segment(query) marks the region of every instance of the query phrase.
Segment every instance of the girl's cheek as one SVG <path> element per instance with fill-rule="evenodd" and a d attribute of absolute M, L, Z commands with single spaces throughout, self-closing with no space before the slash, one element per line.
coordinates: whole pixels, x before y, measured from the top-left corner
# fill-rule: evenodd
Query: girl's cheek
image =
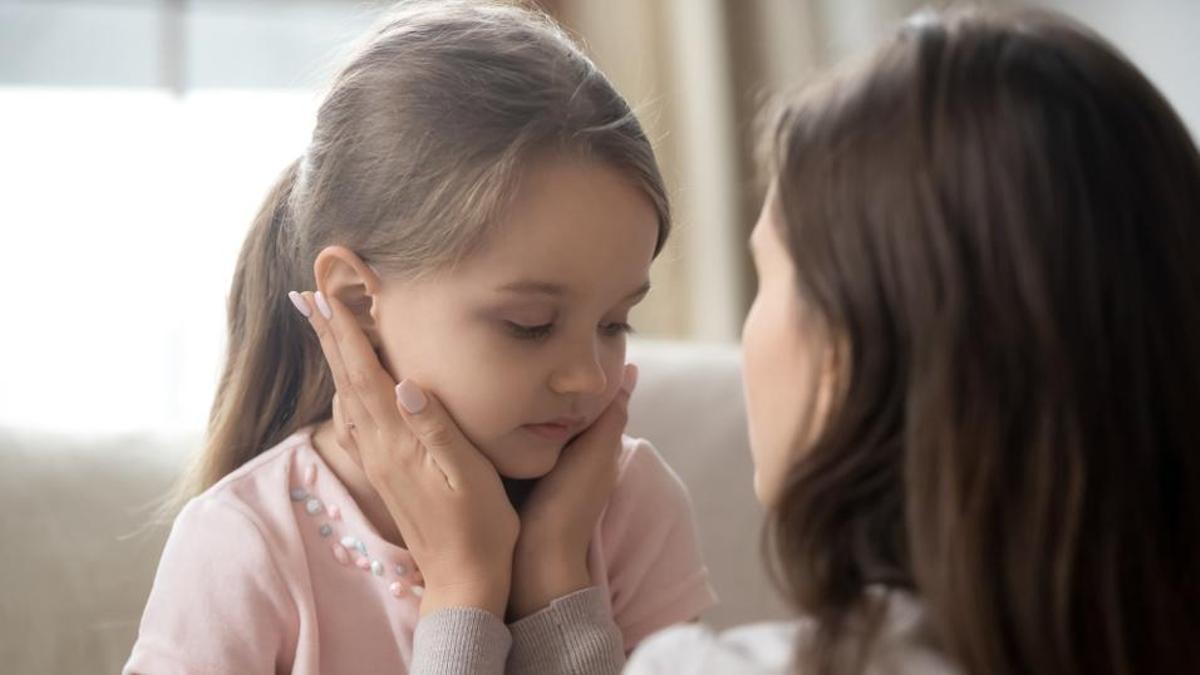
<path fill-rule="evenodd" d="M 608 359 L 604 366 L 607 383 L 605 394 L 605 407 L 614 399 L 622 384 L 623 380 L 625 361 L 625 350 L 621 349 L 619 354 L 612 358 Z"/>

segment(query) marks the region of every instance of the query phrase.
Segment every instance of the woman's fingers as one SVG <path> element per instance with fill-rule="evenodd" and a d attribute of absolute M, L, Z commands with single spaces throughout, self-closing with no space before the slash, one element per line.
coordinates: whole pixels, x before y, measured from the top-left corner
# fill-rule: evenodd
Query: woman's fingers
<path fill-rule="evenodd" d="M 459 488 L 466 471 L 480 462 L 486 462 L 483 457 L 464 435 L 449 413 L 436 397 L 424 391 L 418 384 L 406 379 L 395 387 L 396 403 L 408 427 L 442 469 L 452 490 Z"/>
<path fill-rule="evenodd" d="M 372 421 L 384 433 L 395 431 L 396 422 L 394 405 L 391 392 L 395 383 L 383 367 L 375 351 L 350 311 L 338 299 L 322 295 L 319 291 L 315 294 L 304 293 L 305 299 L 310 296 L 317 310 L 308 317 L 317 333 L 334 376 L 336 386 L 346 407 L 343 412 L 350 414 L 349 423 L 358 425 Z M 364 411 L 370 419 L 363 418 Z"/>
<path fill-rule="evenodd" d="M 457 487 L 463 474 L 463 469 L 481 458 L 437 399 L 412 382 L 397 386 L 382 366 L 372 346 L 345 305 L 320 293 L 306 293 L 289 295 L 303 314 L 305 306 L 311 310 L 306 315 L 317 334 L 336 384 L 335 417 L 340 413 L 343 418 L 338 425 L 339 443 L 346 439 L 352 447 L 361 445 L 355 435 L 365 430 L 351 431 L 354 427 L 372 426 L 388 444 L 385 455 L 398 451 L 407 456 L 402 447 L 417 441 L 434 460 L 452 488 Z M 373 460 L 384 457 L 360 457 L 360 462 L 369 473 L 380 465 Z M 396 444 L 403 437 L 410 440 L 402 444 Z"/>
<path fill-rule="evenodd" d="M 357 442 L 348 424 L 349 418 L 345 412 L 341 400 L 340 394 L 335 393 L 332 403 L 332 415 L 334 423 L 335 437 L 339 446 L 345 449 L 358 464 L 362 467 L 362 461 Z"/>
<path fill-rule="evenodd" d="M 637 380 L 637 367 L 627 364 L 621 389 L 598 419 L 564 449 L 558 463 L 549 475 L 540 481 L 547 484 L 547 489 L 553 489 L 552 483 L 559 482 L 570 483 L 577 480 L 591 481 L 593 486 L 601 484 L 597 480 L 602 476 L 610 475 L 616 477 L 616 461 L 622 448 L 621 437 L 625 430 L 628 417 L 628 404 Z"/>
<path fill-rule="evenodd" d="M 637 367 L 632 365 L 626 365 L 622 386 L 610 404 L 596 421 L 565 448 L 555 468 L 542 482 L 586 480 L 598 481 L 603 476 L 611 476 L 614 480 L 617 472 L 617 461 L 622 447 L 621 438 L 628 420 L 628 404 L 637 380 Z"/>
<path fill-rule="evenodd" d="M 337 388 L 333 403 L 339 443 L 352 450 L 372 486 L 382 497 L 388 511 L 425 574 L 427 592 L 420 611 L 469 603 L 503 615 L 504 601 L 509 592 L 511 559 L 520 524 L 494 468 L 469 442 L 439 401 L 412 383 L 399 388 L 387 372 L 349 309 L 334 299 L 319 295 L 294 293 L 289 296 L 315 329 Z"/>
<path fill-rule="evenodd" d="M 325 322 L 330 329 L 337 345 L 345 372 L 345 380 L 381 429 L 392 432 L 395 420 L 395 410 L 391 392 L 396 383 L 382 366 L 374 347 L 363 332 L 352 312 L 336 298 L 325 296 L 319 290 L 314 296 L 321 310 L 315 318 L 318 324 Z"/>
<path fill-rule="evenodd" d="M 623 433 L 628 419 L 628 404 L 637 383 L 638 373 L 637 365 L 627 364 L 624 369 L 622 385 L 613 400 L 598 419 L 582 434 L 571 445 L 586 444 L 591 439 L 598 437 L 618 436 Z"/>
<path fill-rule="evenodd" d="M 324 313 L 328 306 L 324 302 L 319 306 L 313 293 L 309 292 L 300 293 L 293 291 L 288 295 L 295 306 L 306 318 L 316 333 L 324 356 L 335 383 L 335 388 L 342 406 L 341 411 L 343 419 L 339 433 L 348 432 L 350 423 L 366 423 L 369 419 L 369 413 L 353 393 L 344 366 L 340 348 L 330 325 L 324 318 Z"/>

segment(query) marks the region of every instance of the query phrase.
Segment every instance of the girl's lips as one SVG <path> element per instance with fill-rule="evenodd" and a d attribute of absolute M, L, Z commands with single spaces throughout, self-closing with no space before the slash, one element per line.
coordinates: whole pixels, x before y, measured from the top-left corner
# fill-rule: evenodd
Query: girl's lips
<path fill-rule="evenodd" d="M 560 442 L 564 442 L 573 436 L 581 425 L 578 421 L 557 421 L 549 423 L 529 424 L 520 427 L 544 439 Z"/>

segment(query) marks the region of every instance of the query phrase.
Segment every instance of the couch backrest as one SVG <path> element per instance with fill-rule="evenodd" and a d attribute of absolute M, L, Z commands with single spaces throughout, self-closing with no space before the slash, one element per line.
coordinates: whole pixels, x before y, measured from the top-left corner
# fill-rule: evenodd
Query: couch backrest
<path fill-rule="evenodd" d="M 199 437 L 138 434 L 81 438 L 0 429 L 0 627 L 0 660 L 6 672 L 27 674 L 118 672 L 131 647 L 168 527 L 150 522 L 154 509 L 176 475 L 186 455 L 198 446 Z M 630 433 L 651 440 L 689 487 L 700 528 L 703 550 L 722 603 L 704 619 L 719 627 L 785 614 L 766 583 L 759 557 L 760 512 L 753 497 L 737 353 L 733 347 L 640 342 L 631 347 L 631 359 L 640 364 L 642 375 L 631 409 Z"/>

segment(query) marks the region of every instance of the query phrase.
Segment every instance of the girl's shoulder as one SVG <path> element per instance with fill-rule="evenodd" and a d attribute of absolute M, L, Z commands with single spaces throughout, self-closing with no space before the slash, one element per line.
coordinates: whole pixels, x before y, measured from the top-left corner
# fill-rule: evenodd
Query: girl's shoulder
<path fill-rule="evenodd" d="M 643 439 L 625 438 L 617 484 L 599 523 L 595 552 L 601 558 L 614 618 L 621 629 L 627 652 L 645 636 L 670 624 L 694 619 L 717 601 L 700 552 L 698 534 L 689 496 L 681 479 L 667 464 L 652 445 Z"/>
<path fill-rule="evenodd" d="M 311 448 L 311 429 L 305 427 L 260 453 L 193 498 L 193 502 L 218 501 L 232 501 L 244 503 L 256 510 L 266 504 L 277 503 L 287 504 L 293 497 L 293 486 L 304 483 L 304 468 L 298 460 L 298 455 L 315 452 Z"/>
<path fill-rule="evenodd" d="M 604 521 L 611 525 L 623 523 L 627 518 L 644 518 L 646 513 L 657 513 L 664 523 L 674 519 L 691 519 L 691 498 L 683 481 L 669 465 L 655 447 L 647 439 L 624 436 L 622 453 L 619 459 L 617 483 L 605 511 Z"/>
<path fill-rule="evenodd" d="M 618 478 L 617 491 L 628 490 L 633 486 L 641 487 L 645 484 L 661 487 L 670 486 L 673 490 L 677 489 L 686 492 L 683 482 L 649 440 L 626 435 L 622 437 L 623 447 L 618 462 Z"/>
<path fill-rule="evenodd" d="M 280 655 L 294 652 L 298 609 L 293 589 L 304 587 L 294 580 L 304 572 L 295 555 L 295 537 L 287 536 L 288 484 L 291 461 L 299 440 L 295 435 L 247 463 L 187 503 L 174 520 L 161 557 L 133 651 L 124 672 L 153 672 L 177 670 L 184 664 L 204 664 L 221 672 L 266 672 Z"/>
<path fill-rule="evenodd" d="M 253 458 L 189 501 L 176 517 L 172 530 L 172 538 L 187 537 L 206 541 L 214 546 L 231 537 L 251 537 L 274 549 L 288 538 L 277 536 L 282 530 L 290 530 L 295 520 L 294 505 L 298 498 L 298 487 L 304 484 L 304 463 L 301 458 L 309 449 L 311 429 L 305 428 L 298 431 Z"/>

